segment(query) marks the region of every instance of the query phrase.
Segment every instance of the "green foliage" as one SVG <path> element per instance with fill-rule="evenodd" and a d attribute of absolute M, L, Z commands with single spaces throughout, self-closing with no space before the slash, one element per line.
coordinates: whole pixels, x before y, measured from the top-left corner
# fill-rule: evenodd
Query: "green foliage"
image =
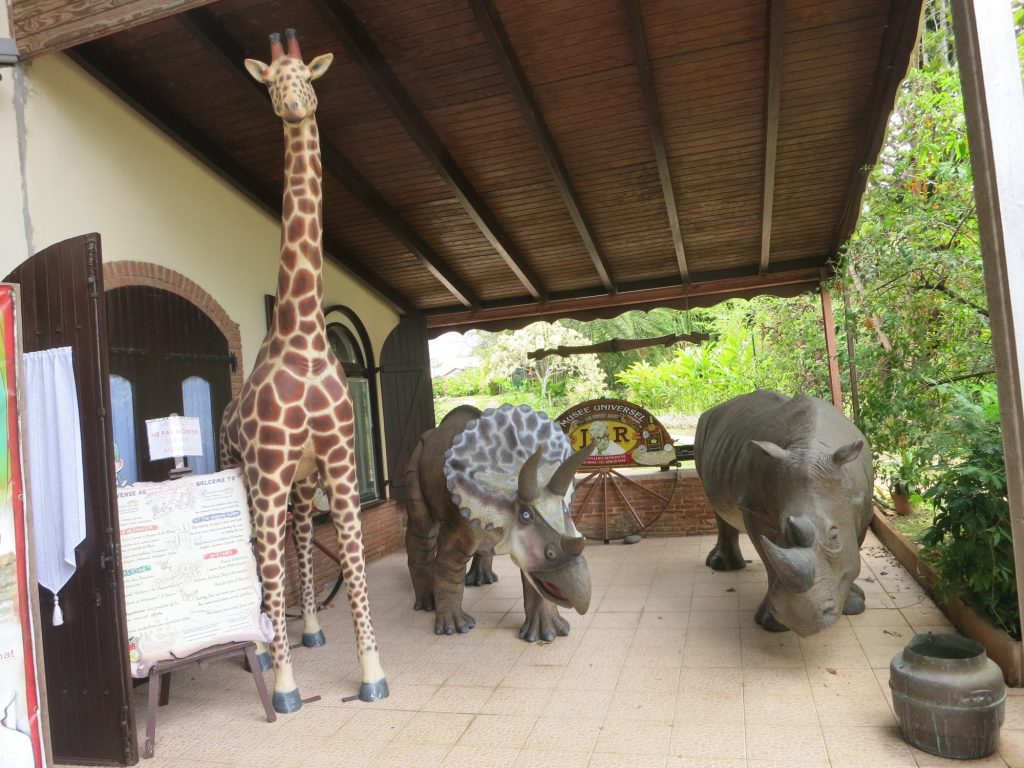
<path fill-rule="evenodd" d="M 940 577 L 940 588 L 946 595 L 955 594 L 1017 639 L 1021 636 L 1007 495 L 1007 487 L 995 385 L 987 385 L 970 392 L 954 390 L 951 426 L 955 430 L 936 435 L 935 448 L 944 460 L 925 495 L 934 505 L 936 510 L 932 526 L 923 537 L 923 544 L 931 549 L 930 559 Z"/>
<path fill-rule="evenodd" d="M 443 377 L 435 378 L 433 382 L 435 397 L 448 398 L 456 398 L 490 394 L 495 395 L 511 387 L 511 383 L 506 379 L 495 377 L 484 367 L 469 368 Z"/>

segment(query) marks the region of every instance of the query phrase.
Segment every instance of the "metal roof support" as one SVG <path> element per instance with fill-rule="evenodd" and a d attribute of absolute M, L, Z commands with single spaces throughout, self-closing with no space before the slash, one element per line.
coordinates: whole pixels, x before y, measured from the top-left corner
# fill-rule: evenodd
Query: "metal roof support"
<path fill-rule="evenodd" d="M 1024 132 L 1024 96 L 1010 4 L 1010 0 L 953 0 L 953 18 L 973 171 L 999 397 L 1019 606 L 1024 614 L 1024 386 L 1024 215 L 1024 166 L 1018 162 L 1020 137 Z"/>

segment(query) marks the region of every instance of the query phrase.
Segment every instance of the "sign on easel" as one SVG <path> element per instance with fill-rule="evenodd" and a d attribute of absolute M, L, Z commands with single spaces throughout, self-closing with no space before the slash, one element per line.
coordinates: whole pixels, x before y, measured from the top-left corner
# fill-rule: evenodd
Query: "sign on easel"
<path fill-rule="evenodd" d="M 211 474 L 155 483 L 139 483 L 118 489 L 118 498 L 130 661 L 133 676 L 145 676 L 152 664 L 163 659 L 180 658 L 215 644 L 246 640 L 269 641 L 274 634 L 268 618 L 260 612 L 262 599 L 255 558 L 250 543 L 251 530 L 246 492 L 238 468 Z"/>
<path fill-rule="evenodd" d="M 168 458 L 203 455 L 200 419 L 193 417 L 184 417 L 173 414 L 164 418 L 146 420 L 147 433 L 150 456 L 152 461 Z"/>

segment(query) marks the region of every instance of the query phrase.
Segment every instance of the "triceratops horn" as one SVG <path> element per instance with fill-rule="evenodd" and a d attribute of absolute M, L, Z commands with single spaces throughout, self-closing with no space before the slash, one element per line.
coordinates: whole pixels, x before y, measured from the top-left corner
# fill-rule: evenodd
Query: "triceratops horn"
<path fill-rule="evenodd" d="M 550 479 L 547 486 L 548 490 L 557 497 L 564 496 L 568 489 L 576 472 L 585 459 L 590 456 L 597 444 L 592 441 L 589 445 L 575 452 L 560 465 Z"/>
<path fill-rule="evenodd" d="M 816 535 L 816 529 L 813 523 L 808 519 L 804 517 L 797 517 L 789 516 L 786 521 L 788 537 L 793 546 L 805 547 L 811 547 L 815 541 Z"/>
<path fill-rule="evenodd" d="M 518 479 L 518 495 L 520 500 L 528 503 L 537 499 L 539 495 L 539 489 L 537 476 L 537 472 L 544 448 L 540 448 L 526 460 L 520 469 Z"/>
<path fill-rule="evenodd" d="M 796 593 L 803 592 L 810 588 L 814 581 L 815 569 L 813 554 L 808 548 L 782 548 L 776 545 L 765 537 L 761 535 L 761 541 L 767 564 L 775 573 L 780 583 L 787 589 Z"/>
<path fill-rule="evenodd" d="M 582 536 L 572 537 L 563 535 L 561 538 L 561 547 L 564 552 L 573 556 L 578 556 L 582 554 L 586 544 L 586 539 Z"/>
<path fill-rule="evenodd" d="M 831 462 L 837 466 L 843 465 L 852 461 L 859 455 L 865 444 L 863 440 L 857 439 L 849 444 L 841 447 L 834 452 L 831 456 Z"/>

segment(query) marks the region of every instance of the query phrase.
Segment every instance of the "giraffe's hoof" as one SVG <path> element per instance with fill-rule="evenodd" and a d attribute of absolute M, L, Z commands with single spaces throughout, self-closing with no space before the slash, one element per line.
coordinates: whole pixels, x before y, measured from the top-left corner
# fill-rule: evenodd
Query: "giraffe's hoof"
<path fill-rule="evenodd" d="M 281 692 L 275 691 L 272 697 L 272 701 L 275 712 L 282 714 L 292 713 L 298 711 L 302 706 L 302 701 L 298 689 L 287 692 Z"/>
<path fill-rule="evenodd" d="M 265 652 L 255 654 L 257 661 L 259 665 L 260 671 L 269 671 L 273 666 L 271 657 L 269 651 L 263 651 Z M 243 661 L 244 669 L 248 672 L 252 672 L 247 655 Z"/>
<path fill-rule="evenodd" d="M 326 642 L 325 636 L 323 630 L 319 630 L 314 633 L 303 633 L 302 638 L 302 646 L 309 648 L 324 646 Z"/>
<path fill-rule="evenodd" d="M 386 679 L 382 679 L 376 682 L 370 683 L 363 682 L 360 687 L 359 696 L 360 700 L 367 702 L 371 702 L 383 699 L 388 697 L 389 693 L 388 685 Z"/>

